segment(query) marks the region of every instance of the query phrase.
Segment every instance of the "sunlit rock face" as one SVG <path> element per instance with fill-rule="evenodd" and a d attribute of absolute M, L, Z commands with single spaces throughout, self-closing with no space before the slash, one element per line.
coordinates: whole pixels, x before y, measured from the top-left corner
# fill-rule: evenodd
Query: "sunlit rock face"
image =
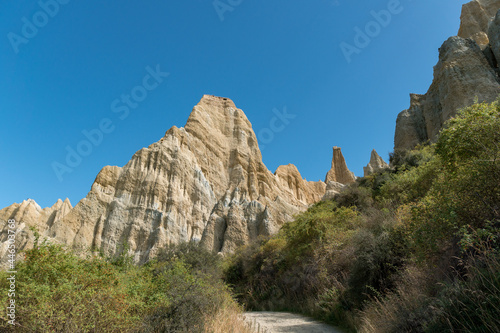
<path fill-rule="evenodd" d="M 205 95 L 193 109 L 184 128 L 173 127 L 157 142 L 136 152 L 124 167 L 108 166 L 103 168 L 97 176 L 88 194 L 73 209 L 65 207 L 55 218 L 45 218 L 48 213 L 30 214 L 29 224 L 38 225 L 42 235 L 50 239 L 76 247 L 89 247 L 108 255 L 118 254 L 126 243 L 136 262 L 143 262 L 155 255 L 160 247 L 185 241 L 199 241 L 208 249 L 219 252 L 229 252 L 261 235 L 274 234 L 282 224 L 292 219 L 293 215 L 304 210 L 311 204 L 321 199 L 325 192 L 326 184 L 322 182 L 306 182 L 294 165 L 280 166 L 273 175 L 263 163 L 256 136 L 249 121 L 243 112 L 230 99 Z M 0 222 L 3 226 L 17 208 L 13 205 L 2 210 Z M 34 236 L 27 230 L 23 244 L 19 243 L 20 249 L 32 245 L 28 240 Z M 20 213 L 16 213 L 19 221 L 27 221 Z"/>
<path fill-rule="evenodd" d="M 464 38 L 471 38 L 475 40 L 477 44 L 484 48 L 489 44 L 488 30 L 490 22 L 500 8 L 500 0 L 475 0 L 463 5 L 462 9 L 460 27 L 458 32 L 458 36 Z"/>
<path fill-rule="evenodd" d="M 389 166 L 378 154 L 374 148 L 371 153 L 370 160 L 366 167 L 363 168 L 365 177 L 375 172 L 388 168 Z"/>
<path fill-rule="evenodd" d="M 331 168 L 326 175 L 325 180 L 326 185 L 331 181 L 343 184 L 347 184 L 354 183 L 356 179 L 356 177 L 353 172 L 348 169 L 345 159 L 341 151 L 341 148 L 334 146 L 333 149 L 333 154 L 332 159 Z"/>
<path fill-rule="evenodd" d="M 434 79 L 426 95 L 411 94 L 410 109 L 402 111 L 397 118 L 394 142 L 395 150 L 410 149 L 421 143 L 429 141 L 434 142 L 445 121 L 456 115 L 458 110 L 471 105 L 476 98 L 481 102 L 493 102 L 500 93 L 500 82 L 498 74 L 498 61 L 500 54 L 500 36 L 498 32 L 500 25 L 500 20 L 494 17 L 500 7 L 500 1 L 482 0 L 476 0 L 463 6 L 462 19 L 459 35 L 448 39 L 439 50 L 439 60 L 434 69 Z"/>
<path fill-rule="evenodd" d="M 25 248 L 29 248 L 33 247 L 33 240 L 34 242 L 33 231 L 29 228 L 36 228 L 37 232 L 42 234 L 46 234 L 52 225 L 66 216 L 72 209 L 69 199 L 63 201 L 59 199 L 53 206 L 42 209 L 33 199 L 28 199 L 19 204 L 15 203 L 1 210 L 0 211 L 0 263 L 5 264 L 7 260 L 8 249 L 9 243 L 7 238 L 15 232 L 15 249 L 18 254 Z M 16 222 L 12 224 L 16 228 L 9 228 L 8 220 L 13 220 Z"/>

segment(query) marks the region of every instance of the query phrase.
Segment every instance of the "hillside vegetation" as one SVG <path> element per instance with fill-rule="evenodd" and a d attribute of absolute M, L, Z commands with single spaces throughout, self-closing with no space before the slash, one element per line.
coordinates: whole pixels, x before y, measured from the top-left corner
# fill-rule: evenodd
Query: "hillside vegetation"
<path fill-rule="evenodd" d="M 238 332 L 246 333 L 247 329 L 239 316 L 241 309 L 234 301 L 221 278 L 221 258 L 193 244 L 184 244 L 163 249 L 157 258 L 140 267 L 132 264 L 132 258 L 122 255 L 114 259 L 88 255 L 85 259 L 58 245 L 41 242 L 37 239 L 34 248 L 26 252 L 25 260 L 17 265 L 16 306 L 16 325 L 14 330 L 5 317 L 7 302 L 8 279 L 5 272 L 0 273 L 1 332 L 173 332 L 209 332 L 213 333 Z"/>
<path fill-rule="evenodd" d="M 225 278 L 233 287 L 239 299 L 247 308 L 255 310 L 285 310 L 306 313 L 358 332 L 500 332 L 500 240 L 500 105 L 496 102 L 492 104 L 476 104 L 461 111 L 458 116 L 447 123 L 436 144 L 421 146 L 411 151 L 396 152 L 390 157 L 393 167 L 360 179 L 330 201 L 318 203 L 283 227 L 278 234 L 239 249 L 226 263 Z"/>

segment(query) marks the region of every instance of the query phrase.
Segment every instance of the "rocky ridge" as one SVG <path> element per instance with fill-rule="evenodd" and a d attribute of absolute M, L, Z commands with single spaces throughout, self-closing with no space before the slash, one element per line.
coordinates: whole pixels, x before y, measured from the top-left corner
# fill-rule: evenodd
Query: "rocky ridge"
<path fill-rule="evenodd" d="M 33 246 L 34 237 L 30 227 L 34 227 L 42 234 L 46 233 L 51 226 L 57 221 L 65 217 L 73 208 L 68 198 L 63 201 L 60 198 L 53 206 L 42 209 L 33 199 L 25 200 L 19 204 L 15 203 L 1 210 L 0 211 L 0 224 L 2 228 L 0 231 L 0 258 L 6 259 L 8 243 L 6 242 L 8 235 L 8 226 L 7 222 L 10 218 L 16 221 L 16 249 L 20 250 L 27 247 L 29 248 Z"/>
<path fill-rule="evenodd" d="M 282 224 L 292 219 L 293 215 L 304 210 L 310 205 L 322 199 L 326 192 L 333 196 L 344 185 L 337 183 L 311 182 L 303 179 L 296 167 L 290 164 L 278 167 L 275 173 L 270 172 L 263 163 L 256 136 L 245 114 L 229 99 L 206 94 L 193 109 L 184 128 L 171 127 L 159 141 L 136 152 L 124 167 L 106 166 L 99 172 L 87 196 L 72 208 L 68 201 L 57 203 L 49 209 L 42 209 L 32 200 L 10 206 L 0 210 L 0 223 L 5 226 L 0 238 L 5 249 L 7 236 L 5 230 L 7 220 L 13 218 L 22 223 L 23 236 L 16 239 L 16 246 L 19 251 L 32 245 L 33 233 L 25 226 L 36 226 L 43 237 L 77 248 L 82 247 L 91 248 L 110 256 L 120 253 L 126 243 L 136 262 L 141 263 L 154 256 L 160 247 L 184 241 L 199 241 L 208 249 L 219 252 L 230 252 L 260 235 L 274 234 Z M 333 158 L 332 167 L 335 172 L 328 177 L 340 182 L 352 182 L 355 176 L 348 171 L 339 149 Z"/>
<path fill-rule="evenodd" d="M 499 18 L 492 19 L 500 8 L 500 0 L 475 0 L 463 6 L 459 36 L 451 37 L 439 48 L 439 60 L 434 69 L 434 79 L 426 95 L 410 94 L 410 108 L 401 112 L 397 118 L 394 142 L 395 150 L 410 149 L 421 143 L 429 141 L 434 142 L 445 121 L 454 116 L 459 109 L 471 105 L 476 98 L 480 101 L 492 102 L 500 93 L 500 78 L 498 74 L 498 62 L 500 51 Z"/>

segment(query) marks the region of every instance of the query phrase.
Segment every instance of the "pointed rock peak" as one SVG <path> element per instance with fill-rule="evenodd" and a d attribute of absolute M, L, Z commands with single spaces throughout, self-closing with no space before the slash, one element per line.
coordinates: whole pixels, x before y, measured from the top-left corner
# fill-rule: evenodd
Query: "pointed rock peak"
<path fill-rule="evenodd" d="M 205 106 L 203 105 L 210 106 L 219 108 L 223 108 L 230 107 L 236 108 L 236 106 L 234 102 L 230 99 L 229 98 L 210 95 L 205 94 L 201 99 L 198 105 Z"/>
<path fill-rule="evenodd" d="M 200 134 L 200 132 L 219 133 L 227 137 L 239 136 L 240 133 L 254 137 L 256 139 L 250 122 L 242 110 L 237 108 L 234 102 L 228 98 L 209 95 L 204 95 L 200 101 L 193 109 L 184 128 L 187 132 L 196 136 Z"/>
<path fill-rule="evenodd" d="M 37 204 L 35 200 L 28 198 L 27 200 L 23 200 L 22 204 L 21 202 L 21 207 L 28 207 L 30 206 L 36 208 L 38 210 L 42 210 L 42 208 Z"/>
<path fill-rule="evenodd" d="M 279 165 L 274 174 L 276 175 L 285 173 L 290 174 L 297 174 L 297 172 L 300 176 L 300 173 L 296 166 L 293 164 L 290 164 L 286 165 Z"/>
<path fill-rule="evenodd" d="M 185 131 L 197 139 L 202 141 L 205 146 L 218 149 L 222 149 L 226 155 L 236 148 L 243 155 L 250 153 L 260 160 L 261 154 L 257 142 L 257 138 L 253 130 L 250 122 L 242 110 L 237 108 L 233 101 L 227 98 L 209 95 L 205 95 L 193 109 L 189 117 L 185 126 Z"/>
<path fill-rule="evenodd" d="M 325 183 L 332 181 L 337 182 L 343 184 L 347 184 L 354 183 L 356 179 L 354 173 L 349 170 L 346 163 L 345 159 L 342 154 L 340 147 L 334 146 L 333 149 L 333 154 L 331 168 L 328 172 L 325 179 Z"/>
<path fill-rule="evenodd" d="M 371 153 L 370 162 L 377 162 L 382 159 L 376 151 L 374 148 Z"/>
<path fill-rule="evenodd" d="M 186 125 L 186 129 L 187 129 L 198 123 L 210 125 L 215 125 L 214 121 L 223 120 L 227 117 L 234 116 L 236 112 L 236 106 L 233 101 L 227 98 L 213 96 L 211 95 L 204 95 L 197 105 L 193 109 L 187 121 Z"/>
<path fill-rule="evenodd" d="M 59 198 L 49 209 L 49 207 L 45 208 L 45 210 L 54 211 L 58 211 L 62 210 L 66 211 L 71 209 L 73 208 L 68 198 L 66 198 L 63 202 L 63 200 Z"/>
<path fill-rule="evenodd" d="M 378 154 L 374 148 L 371 153 L 370 161 L 367 166 L 363 168 L 365 177 L 372 173 L 389 167 L 389 166 Z"/>
<path fill-rule="evenodd" d="M 65 204 L 63 205 L 69 206 L 70 208 L 74 208 L 73 207 L 69 199 L 70 198 L 66 198 L 63 203 Z"/>
<path fill-rule="evenodd" d="M 51 207 L 51 209 L 56 209 L 60 208 L 63 204 L 63 201 L 59 198 Z"/>

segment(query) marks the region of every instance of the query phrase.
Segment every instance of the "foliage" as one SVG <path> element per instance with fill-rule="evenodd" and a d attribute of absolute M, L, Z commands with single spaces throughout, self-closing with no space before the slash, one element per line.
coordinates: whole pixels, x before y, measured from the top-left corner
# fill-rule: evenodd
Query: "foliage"
<path fill-rule="evenodd" d="M 283 227 L 277 235 L 242 248 L 226 262 L 225 279 L 233 285 L 241 302 L 251 309 L 267 310 L 274 309 L 305 312 L 362 332 L 453 332 L 466 331 L 487 332 L 500 330 L 498 319 L 499 290 L 500 182 L 499 156 L 500 138 L 500 106 L 496 102 L 491 104 L 476 104 L 459 112 L 456 118 L 449 121 L 434 145 L 427 144 L 408 151 L 397 151 L 391 155 L 392 168 L 374 173 L 347 187 L 331 201 L 318 203 Z"/>
<path fill-rule="evenodd" d="M 16 287 L 16 320 L 19 332 L 174 332 L 183 331 L 198 332 L 221 331 L 221 327 L 213 321 L 213 317 L 219 317 L 237 324 L 237 314 L 240 310 L 231 297 L 229 291 L 220 278 L 221 274 L 220 258 L 193 244 L 185 244 L 165 249 L 158 258 L 142 266 L 131 265 L 130 258 L 125 250 L 116 259 L 106 259 L 101 256 L 88 255 L 84 258 L 61 246 L 44 242 L 38 244 L 39 234 L 33 249 L 26 251 L 24 261 L 18 263 Z M 8 285 L 5 272 L 0 272 L 0 301 L 5 312 Z M 211 264 L 218 263 L 218 268 L 204 269 L 202 259 Z M 0 330 L 11 328 L 4 320 L 0 325 Z M 176 256 L 170 256 L 169 253 L 176 253 Z"/>
<path fill-rule="evenodd" d="M 130 314 L 131 306 L 126 300 L 127 292 L 126 287 L 121 281 L 121 277 L 116 267 L 99 258 L 87 259 L 81 259 L 61 246 L 43 243 L 26 252 L 25 260 L 17 265 L 16 296 L 16 320 L 23 331 L 64 332 L 90 332 L 97 331 L 103 327 L 111 327 L 110 332 L 126 331 L 138 318 Z M 0 289 L 4 291 L 7 287 L 6 280 L 2 275 Z M 1 292 L 2 306 L 6 305 L 6 292 Z M 4 328 L 9 324 L 3 323 Z"/>

